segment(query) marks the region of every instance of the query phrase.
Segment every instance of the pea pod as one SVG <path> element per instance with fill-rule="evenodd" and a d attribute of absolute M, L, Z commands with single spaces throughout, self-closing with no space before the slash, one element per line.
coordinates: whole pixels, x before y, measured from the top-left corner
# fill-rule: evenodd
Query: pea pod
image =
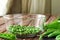
<path fill-rule="evenodd" d="M 52 33 L 48 35 L 48 37 L 52 37 L 56 36 L 60 34 L 60 30 L 57 30 Z"/>
<path fill-rule="evenodd" d="M 56 40 L 60 40 L 60 35 L 58 35 L 57 37 L 56 35 Z"/>
<path fill-rule="evenodd" d="M 8 33 L 0 33 L 0 38 L 2 38 L 10 40 L 16 40 L 16 36 L 14 34 Z"/>
<path fill-rule="evenodd" d="M 44 36 L 46 36 L 51 33 L 55 31 L 53 30 L 48 29 L 48 31 L 47 31 L 40 35 L 40 36 L 39 40 L 42 40 Z"/>

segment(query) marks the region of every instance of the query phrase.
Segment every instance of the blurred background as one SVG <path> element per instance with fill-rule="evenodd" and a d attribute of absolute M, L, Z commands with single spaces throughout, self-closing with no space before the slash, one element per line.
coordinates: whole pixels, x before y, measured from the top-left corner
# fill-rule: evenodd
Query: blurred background
<path fill-rule="evenodd" d="M 60 0 L 0 0 L 0 16 L 2 16 L 6 14 L 13 14 L 14 12 L 14 14 L 18 13 L 23 14 L 44 14 L 49 16 L 52 15 L 56 15 L 56 16 L 60 14 L 60 7 L 59 9 L 60 5 Z"/>

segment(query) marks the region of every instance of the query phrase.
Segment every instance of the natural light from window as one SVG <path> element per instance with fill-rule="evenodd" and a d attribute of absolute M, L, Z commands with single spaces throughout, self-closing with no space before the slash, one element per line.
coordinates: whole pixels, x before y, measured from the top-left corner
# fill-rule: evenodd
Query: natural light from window
<path fill-rule="evenodd" d="M 8 0 L 0 0 L 0 16 L 4 16 L 6 14 L 7 10 L 7 4 Z"/>

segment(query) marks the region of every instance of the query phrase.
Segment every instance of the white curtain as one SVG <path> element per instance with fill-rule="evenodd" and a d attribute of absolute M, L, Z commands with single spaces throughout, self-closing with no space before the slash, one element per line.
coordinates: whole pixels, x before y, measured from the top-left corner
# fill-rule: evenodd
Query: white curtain
<path fill-rule="evenodd" d="M 6 14 L 8 11 L 11 5 L 9 4 L 11 4 L 13 0 L 0 0 L 0 16 L 2 16 L 6 15 Z"/>
<path fill-rule="evenodd" d="M 30 13 L 38 13 L 38 7 L 39 9 L 38 5 L 39 6 L 38 4 L 38 0 L 32 0 L 31 5 Z"/>
<path fill-rule="evenodd" d="M 45 0 L 32 0 L 31 6 L 30 13 L 44 13 L 45 4 Z"/>
<path fill-rule="evenodd" d="M 45 9 L 45 0 L 22 0 L 22 4 L 21 2 L 22 6 L 22 13 L 44 13 Z M 9 10 L 9 9 L 11 6 L 13 2 L 13 0 L 0 0 L 0 16 L 2 16 L 6 14 Z M 19 10 L 18 8 L 17 10 Z M 14 0 L 14 1 L 15 1 L 16 0 Z M 14 9 L 15 9 L 15 8 L 14 7 Z"/>
<path fill-rule="evenodd" d="M 44 13 L 45 7 L 45 0 L 22 0 L 22 12 L 24 13 L 25 11 L 25 14 L 28 9 L 28 13 Z M 28 6 L 27 7 L 27 5 L 28 5 Z"/>
<path fill-rule="evenodd" d="M 27 13 L 28 11 L 28 0 L 22 0 L 22 13 Z"/>

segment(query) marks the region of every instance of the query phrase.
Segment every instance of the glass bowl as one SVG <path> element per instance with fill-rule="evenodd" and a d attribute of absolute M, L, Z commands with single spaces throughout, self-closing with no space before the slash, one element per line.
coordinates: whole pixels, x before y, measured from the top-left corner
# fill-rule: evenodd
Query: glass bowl
<path fill-rule="evenodd" d="M 35 36 L 40 32 L 44 32 L 44 24 L 46 17 L 45 19 L 45 15 L 37 14 L 26 14 L 28 15 L 24 14 L 10 14 L 12 15 L 7 15 L 2 18 L 4 18 L 6 23 L 6 27 L 7 31 L 9 30 L 9 26 L 12 25 L 17 25 L 24 26 L 28 27 L 29 25 L 29 27 L 32 26 L 36 28 L 39 28 L 40 31 L 38 33 L 34 34 L 30 34 L 24 35 L 22 37 L 33 37 Z M 20 37 L 22 36 L 18 34 L 16 34 L 18 38 L 19 37 Z"/>

